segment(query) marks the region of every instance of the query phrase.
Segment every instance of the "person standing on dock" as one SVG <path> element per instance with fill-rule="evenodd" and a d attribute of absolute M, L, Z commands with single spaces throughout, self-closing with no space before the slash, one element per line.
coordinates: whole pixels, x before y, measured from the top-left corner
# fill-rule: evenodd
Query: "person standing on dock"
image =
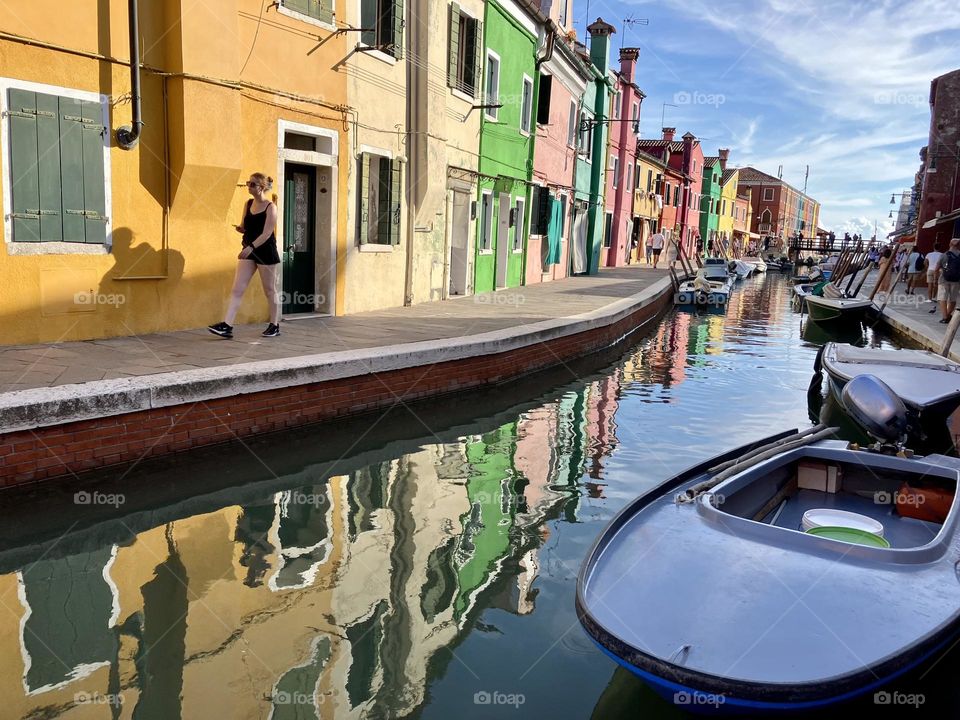
<path fill-rule="evenodd" d="M 958 297 L 960 293 L 960 238 L 953 238 L 950 242 L 949 248 L 939 261 L 940 277 L 938 295 L 942 317 L 940 323 L 945 324 L 949 323 L 952 314 L 956 308 Z"/>
<path fill-rule="evenodd" d="M 648 235 L 646 239 L 645 247 L 645 251 L 646 263 L 648 266 L 652 264 L 653 252 L 653 235 Z M 659 229 L 655 235 L 660 233 Z"/>
<path fill-rule="evenodd" d="M 924 271 L 923 257 L 919 251 L 914 247 L 906 259 L 906 266 L 908 281 L 906 290 L 906 294 L 910 295 L 913 294 L 921 278 L 924 278 L 923 269 Z"/>
<path fill-rule="evenodd" d="M 938 281 L 939 269 L 939 262 L 942 256 L 941 247 L 938 242 L 934 244 L 934 249 L 926 255 L 924 264 L 926 272 L 926 278 L 929 302 L 933 303 L 933 307 L 928 314 L 934 314 L 937 310 Z"/>

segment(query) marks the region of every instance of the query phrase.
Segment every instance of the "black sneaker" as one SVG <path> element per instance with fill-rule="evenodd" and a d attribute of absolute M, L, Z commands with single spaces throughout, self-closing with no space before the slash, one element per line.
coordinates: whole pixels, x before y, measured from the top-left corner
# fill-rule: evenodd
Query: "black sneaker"
<path fill-rule="evenodd" d="M 278 324 L 270 323 L 262 334 L 263 337 L 276 337 L 280 335 L 280 328 Z"/>
<path fill-rule="evenodd" d="M 233 332 L 232 334 L 233 327 L 224 322 L 221 322 L 207 327 L 210 332 L 221 337 L 229 339 L 233 337 Z"/>

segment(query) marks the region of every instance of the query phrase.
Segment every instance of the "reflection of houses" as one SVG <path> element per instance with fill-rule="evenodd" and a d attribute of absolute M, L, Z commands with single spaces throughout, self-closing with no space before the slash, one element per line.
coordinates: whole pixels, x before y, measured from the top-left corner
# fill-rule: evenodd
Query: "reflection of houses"
<path fill-rule="evenodd" d="M 289 478 L 291 486 L 251 501 L 150 527 L 149 516 L 128 520 L 145 525 L 130 541 L 72 550 L 64 546 L 18 573 L 0 576 L 0 594 L 19 599 L 19 618 L 0 625 L 0 692 L 10 716 L 53 716 L 70 711 L 83 697 L 122 697 L 122 717 L 328 718 L 407 715 L 423 703 L 430 678 L 450 660 L 446 649 L 470 628 L 479 611 L 492 604 L 522 615 L 533 610 L 539 564 L 538 550 L 548 533 L 547 524 L 564 512 L 573 520 L 589 444 L 585 387 L 512 422 L 459 443 L 426 446 L 397 459 L 376 463 L 348 475 L 324 478 L 305 471 Z M 534 451 L 542 442 L 557 448 L 542 461 Z"/>

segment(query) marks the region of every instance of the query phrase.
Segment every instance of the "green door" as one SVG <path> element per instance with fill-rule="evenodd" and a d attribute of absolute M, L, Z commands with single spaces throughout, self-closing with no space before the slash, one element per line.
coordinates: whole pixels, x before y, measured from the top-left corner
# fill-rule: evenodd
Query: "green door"
<path fill-rule="evenodd" d="M 316 197 L 316 169 L 311 166 L 287 164 L 285 168 L 283 249 L 283 314 L 314 312 L 316 308 L 315 295 L 315 235 Z"/>

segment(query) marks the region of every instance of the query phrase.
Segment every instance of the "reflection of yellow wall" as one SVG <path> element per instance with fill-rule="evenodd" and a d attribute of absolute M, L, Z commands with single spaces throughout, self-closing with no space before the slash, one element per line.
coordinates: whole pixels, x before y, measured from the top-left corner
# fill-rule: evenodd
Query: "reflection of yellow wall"
<path fill-rule="evenodd" d="M 721 187 L 721 208 L 725 200 L 725 212 L 718 217 L 718 232 L 724 233 L 728 241 L 733 235 L 734 217 L 734 211 L 736 204 L 736 200 L 739 172 L 733 172 L 731 177 Z"/>
<path fill-rule="evenodd" d="M 331 68 L 346 53 L 346 36 L 332 36 L 329 30 L 273 10 L 258 24 L 261 0 L 225 0 L 212 4 L 162 0 L 141 4 L 140 29 L 143 49 L 142 98 L 145 124 L 140 144 L 130 152 L 120 149 L 112 138 L 109 154 L 112 252 L 105 252 L 102 245 L 66 245 L 67 254 L 22 255 L 24 243 L 4 243 L 0 253 L 0 304 L 4 330 L 0 343 L 24 343 L 94 338 L 201 326 L 221 318 L 236 265 L 239 237 L 232 227 L 239 221 L 247 193 L 237 185 L 255 170 L 279 178 L 278 120 L 285 119 L 337 132 L 339 155 L 349 157 L 342 107 L 346 102 L 346 79 Z M 68 3 L 24 3 L 3 17 L 5 32 L 95 55 L 127 59 L 127 3 L 78 0 Z M 130 121 L 130 71 L 125 65 L 0 39 L 0 79 L 33 83 L 85 92 L 111 99 L 109 132 Z M 346 212 L 346 172 L 338 173 L 336 231 L 342 258 Z M 263 293 L 249 292 L 238 321 L 258 321 L 267 318 Z M 48 297 L 89 293 L 123 300 L 94 305 L 44 301 Z M 0 187 L 8 191 L 10 167 L 0 167 Z M 337 282 L 337 310 L 343 312 L 343 282 Z M 170 208 L 165 238 L 164 208 L 168 183 Z M 153 69 L 189 75 L 163 79 Z M 223 86 L 241 81 L 248 84 L 243 88 Z M 144 278 L 118 282 L 120 276 Z"/>

